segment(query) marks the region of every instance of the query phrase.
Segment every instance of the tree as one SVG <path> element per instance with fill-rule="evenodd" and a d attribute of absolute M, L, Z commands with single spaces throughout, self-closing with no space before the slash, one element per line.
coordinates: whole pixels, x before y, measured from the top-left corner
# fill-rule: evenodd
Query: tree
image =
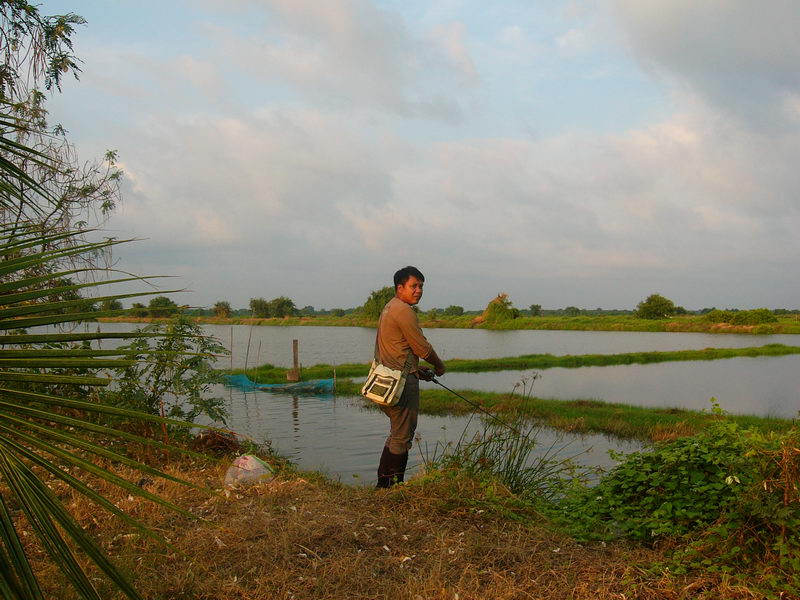
<path fill-rule="evenodd" d="M 121 300 L 112 299 L 108 300 L 102 301 L 100 310 L 105 311 L 116 311 L 123 310 L 123 306 Z"/>
<path fill-rule="evenodd" d="M 655 319 L 666 318 L 674 314 L 676 307 L 672 301 L 656 293 L 649 296 L 638 304 L 635 314 L 636 317 L 646 319 Z"/>
<path fill-rule="evenodd" d="M 541 316 L 542 312 L 542 306 L 539 304 L 533 304 L 531 305 L 530 306 L 530 312 L 531 316 L 536 317 Z"/>
<path fill-rule="evenodd" d="M 455 305 L 451 305 L 444 309 L 443 314 L 447 316 L 461 316 L 464 312 L 464 308 L 461 306 Z"/>
<path fill-rule="evenodd" d="M 102 161 L 81 164 L 61 125 L 50 125 L 47 120 L 46 96 L 37 86 L 44 84 L 45 90 L 60 89 L 62 77 L 71 74 L 78 78 L 79 62 L 72 52 L 72 37 L 76 26 L 84 24 L 85 20 L 76 15 L 44 16 L 37 7 L 23 0 L 0 2 L 0 102 L 4 113 L 0 119 L 0 133 L 4 138 L 32 149 L 31 153 L 6 148 L 2 157 L 9 167 L 0 174 L 0 225 L 12 236 L 21 229 L 35 225 L 43 231 L 75 232 L 105 219 L 118 200 L 122 172 L 115 166 L 116 154 L 109 151 Z M 61 263 L 93 266 L 98 257 L 78 252 L 73 255 L 61 255 L 58 262 L 48 261 L 31 267 L 20 275 L 44 275 L 34 269 L 57 269 Z M 79 234 L 47 239 L 53 248 L 76 245 L 85 239 Z M 89 276 L 91 270 L 75 270 L 75 276 Z"/>
<path fill-rule="evenodd" d="M 567 306 L 564 310 L 566 316 L 571 317 L 575 317 L 580 315 L 582 310 L 577 307 L 573 306 Z"/>
<path fill-rule="evenodd" d="M 391 286 L 387 286 L 377 290 L 372 291 L 370 295 L 361 308 L 362 314 L 369 319 L 377 320 L 386 304 L 395 296 L 395 288 Z"/>
<path fill-rule="evenodd" d="M 143 304 L 139 302 L 133 303 L 130 312 L 131 316 L 138 318 L 143 318 L 148 316 L 148 311 L 147 307 Z"/>
<path fill-rule="evenodd" d="M 253 317 L 260 318 L 270 318 L 270 307 L 269 302 L 262 298 L 251 298 L 249 304 L 250 309 Z"/>
<path fill-rule="evenodd" d="M 308 305 L 300 309 L 299 313 L 303 316 L 313 316 L 316 312 L 314 307 L 312 305 Z"/>
<path fill-rule="evenodd" d="M 230 318 L 232 310 L 229 301 L 219 301 L 215 303 L 213 308 L 213 312 L 216 317 L 226 318 Z"/>
<path fill-rule="evenodd" d="M 158 296 L 151 299 L 148 306 L 148 311 L 150 316 L 156 318 L 163 318 L 168 317 L 178 312 L 178 308 L 177 304 L 166 296 Z"/>
<path fill-rule="evenodd" d="M 296 315 L 297 310 L 293 301 L 289 298 L 284 296 L 280 296 L 269 301 L 268 306 L 268 312 L 270 317 L 277 318 L 282 318 Z"/>
<path fill-rule="evenodd" d="M 336 317 L 342 317 L 346 314 L 345 313 L 344 309 L 338 308 L 332 308 L 330 312 L 331 316 Z"/>
<path fill-rule="evenodd" d="M 483 318 L 486 323 L 497 323 L 518 318 L 519 316 L 519 310 L 513 307 L 512 303 L 506 293 L 501 293 L 489 302 L 483 313 Z"/>

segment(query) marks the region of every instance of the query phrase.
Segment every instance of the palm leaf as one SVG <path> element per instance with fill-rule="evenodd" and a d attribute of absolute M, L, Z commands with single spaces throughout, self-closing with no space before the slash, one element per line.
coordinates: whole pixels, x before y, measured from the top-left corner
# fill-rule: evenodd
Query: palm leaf
<path fill-rule="evenodd" d="M 79 387 L 108 385 L 110 379 L 96 375 L 109 369 L 132 365 L 136 356 L 130 349 L 106 350 L 41 347 L 47 345 L 110 339 L 131 339 L 154 336 L 149 333 L 30 333 L 21 331 L 44 325 L 78 322 L 119 311 L 62 313 L 85 304 L 86 300 L 49 301 L 54 295 L 139 279 L 129 276 L 112 281 L 86 282 L 70 285 L 52 284 L 87 269 L 59 269 L 59 263 L 84 253 L 102 251 L 118 241 L 81 242 L 77 233 L 48 235 L 25 227 L 0 231 L 0 256 L 8 258 L 0 266 L 0 333 L 0 374 L 0 461 L 0 473 L 5 489 L 0 496 L 0 598 L 43 598 L 17 529 L 22 525 L 16 515 L 20 512 L 44 549 L 82 599 L 100 598 L 76 557 L 77 550 L 85 555 L 129 598 L 140 598 L 133 587 L 94 541 L 81 528 L 38 474 L 43 472 L 64 482 L 78 493 L 150 537 L 162 539 L 122 511 L 77 476 L 75 469 L 192 519 L 193 514 L 137 486 L 100 464 L 109 461 L 127 466 L 149 475 L 186 483 L 149 466 L 136 461 L 95 440 L 117 440 L 166 448 L 164 444 L 77 416 L 90 413 L 181 426 L 190 424 L 45 391 L 51 386 L 61 390 L 66 383 Z M 96 301 L 142 296 L 144 292 L 120 295 L 102 295 Z M 53 275 L 28 275 L 31 271 L 49 272 Z M 67 244 L 53 249 L 53 244 Z"/>

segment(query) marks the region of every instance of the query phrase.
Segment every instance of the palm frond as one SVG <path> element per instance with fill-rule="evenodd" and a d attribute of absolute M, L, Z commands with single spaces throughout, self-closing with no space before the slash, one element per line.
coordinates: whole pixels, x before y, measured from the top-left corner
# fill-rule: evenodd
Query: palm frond
<path fill-rule="evenodd" d="M 105 425 L 89 415 L 131 419 L 182 427 L 190 424 L 89 401 L 78 393 L 64 395 L 65 385 L 77 392 L 87 387 L 108 385 L 108 370 L 133 365 L 138 354 L 129 349 L 101 350 L 85 346 L 95 340 L 153 337 L 151 333 L 82 333 L 66 331 L 42 333 L 34 329 L 44 325 L 70 324 L 120 311 L 68 312 L 86 306 L 87 299 L 59 299 L 61 295 L 141 278 L 129 277 L 64 285 L 65 278 L 87 270 L 59 268 L 66 259 L 86 253 L 102 251 L 120 241 L 83 242 L 78 234 L 47 234 L 32 228 L 0 229 L 0 256 L 7 258 L 0 265 L 0 333 L 0 398 L 0 473 L 5 489 L 0 496 L 0 598 L 43 598 L 42 593 L 17 529 L 26 525 L 81 598 L 98 600 L 99 594 L 81 567 L 76 552 L 86 555 L 127 598 L 140 598 L 133 586 L 78 523 L 41 478 L 42 474 L 58 479 L 83 496 L 145 534 L 162 541 L 158 535 L 122 511 L 79 476 L 80 472 L 193 519 L 193 514 L 133 484 L 103 465 L 110 463 L 124 465 L 151 476 L 186 483 L 159 470 L 130 458 L 106 442 L 113 440 L 168 448 L 165 444 Z M 99 296 L 88 301 L 114 300 L 142 296 L 148 293 Z"/>

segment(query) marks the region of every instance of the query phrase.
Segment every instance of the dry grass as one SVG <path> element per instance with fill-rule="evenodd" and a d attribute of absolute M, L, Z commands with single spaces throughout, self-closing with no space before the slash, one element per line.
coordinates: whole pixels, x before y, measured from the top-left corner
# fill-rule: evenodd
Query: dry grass
<path fill-rule="evenodd" d="M 465 478 L 431 478 L 385 491 L 341 486 L 318 478 L 293 476 L 250 487 L 207 493 L 159 481 L 143 485 L 209 520 L 210 524 L 178 517 L 146 502 L 118 494 L 114 500 L 170 540 L 179 553 L 158 545 L 121 526 L 116 520 L 79 501 L 70 502 L 78 518 L 132 576 L 144 597 L 153 600 L 188 598 L 196 600 L 331 599 L 465 600 L 472 599 L 566 599 L 751 598 L 746 589 L 737 591 L 719 579 L 648 576 L 638 565 L 647 565 L 660 558 L 658 551 L 621 543 L 583 546 L 546 527 L 532 511 L 524 512 L 502 488 L 486 489 Z M 169 472 L 202 485 L 219 485 L 228 463 L 206 464 L 184 462 Z M 57 571 L 42 560 L 39 564 L 48 598 L 70 598 Z M 118 597 L 99 579 L 101 595 L 110 600 Z"/>

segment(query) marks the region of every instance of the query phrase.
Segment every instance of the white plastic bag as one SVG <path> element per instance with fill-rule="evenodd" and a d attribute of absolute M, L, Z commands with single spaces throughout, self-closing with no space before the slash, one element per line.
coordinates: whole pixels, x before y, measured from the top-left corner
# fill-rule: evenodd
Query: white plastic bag
<path fill-rule="evenodd" d="M 274 476 L 274 472 L 271 466 L 254 455 L 243 455 L 236 458 L 228 469 L 226 473 L 224 482 L 226 486 L 258 483 L 270 481 Z"/>

